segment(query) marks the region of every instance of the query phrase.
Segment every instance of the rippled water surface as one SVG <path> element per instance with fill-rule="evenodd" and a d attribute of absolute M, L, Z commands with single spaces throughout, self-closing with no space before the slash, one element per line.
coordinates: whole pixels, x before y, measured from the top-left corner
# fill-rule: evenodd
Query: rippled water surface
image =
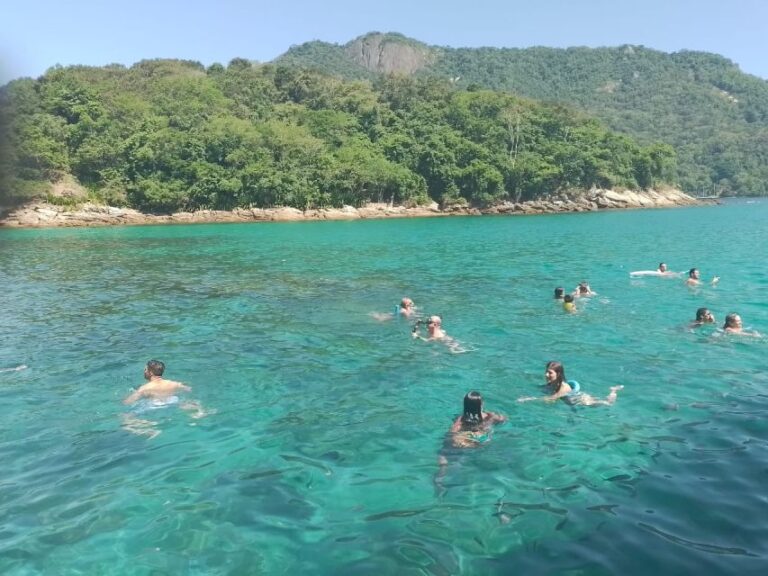
<path fill-rule="evenodd" d="M 47 230 L 0 230 L 0 573 L 7 574 L 652 574 L 763 574 L 768 552 L 768 395 L 768 338 L 724 337 L 711 328 L 694 333 L 685 328 L 699 306 L 711 307 L 719 321 L 736 310 L 749 328 L 768 333 L 766 257 L 768 253 L 768 200 L 701 208 L 548 216 Z M 441 489 L 434 482 L 445 433 L 470 389 L 481 390 L 489 408 L 510 418 L 482 448 L 451 454 Z M 166 361 L 168 377 L 186 382 L 208 415 L 200 418 L 175 406 L 142 412 L 123 407 L 120 400 L 142 381 L 143 365 L 150 357 Z M 518 396 L 541 394 L 544 363 L 551 359 L 563 360 L 568 375 L 594 396 L 604 396 L 611 385 L 624 384 L 614 407 L 573 408 L 561 403 L 516 403 Z M 424 314 L 442 314 L 445 329 L 470 351 L 453 355 L 445 346 L 411 340 L 409 321 L 377 321 L 370 313 L 391 311 L 402 296 L 410 295 Z M 629 279 L 628 271 L 654 268 L 663 259 L 675 271 L 697 266 L 705 277 L 722 276 L 719 286 L 690 289 L 674 279 Z M 571 288 L 585 278 L 599 294 L 568 316 L 550 298 L 555 285 Z"/>

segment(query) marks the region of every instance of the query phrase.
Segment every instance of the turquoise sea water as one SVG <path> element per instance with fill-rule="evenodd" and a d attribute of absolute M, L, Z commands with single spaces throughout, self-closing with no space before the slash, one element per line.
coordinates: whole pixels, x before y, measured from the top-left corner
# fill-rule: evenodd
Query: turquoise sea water
<path fill-rule="evenodd" d="M 721 325 L 726 313 L 739 311 L 746 326 L 768 334 L 766 255 L 768 251 L 768 200 L 701 208 L 525 217 L 475 217 L 404 220 L 50 230 L 0 230 L 0 573 L 5 574 L 474 574 L 763 574 L 768 552 L 768 419 L 768 339 L 719 335 L 714 329 L 685 330 L 697 307 L 709 306 Z M 451 455 L 441 491 L 433 482 L 446 431 L 469 389 L 482 391 L 488 408 L 510 417 L 481 448 Z M 120 402 L 142 379 L 143 364 L 152 357 L 167 362 L 167 377 L 185 382 L 208 414 L 200 419 L 176 406 L 136 413 Z M 516 403 L 517 397 L 542 394 L 544 363 L 558 358 L 586 392 L 603 397 L 611 385 L 625 385 L 613 407 L 573 408 L 561 403 Z M 424 314 L 442 314 L 444 328 L 470 351 L 454 355 L 443 345 L 411 340 L 409 321 L 377 321 L 370 313 L 391 311 L 402 296 L 411 296 Z M 674 278 L 629 279 L 630 270 L 653 269 L 662 259 L 675 271 L 699 266 L 703 277 L 722 276 L 719 286 L 690 289 Z M 569 316 L 550 298 L 557 284 L 570 289 L 585 278 L 598 294 Z"/>

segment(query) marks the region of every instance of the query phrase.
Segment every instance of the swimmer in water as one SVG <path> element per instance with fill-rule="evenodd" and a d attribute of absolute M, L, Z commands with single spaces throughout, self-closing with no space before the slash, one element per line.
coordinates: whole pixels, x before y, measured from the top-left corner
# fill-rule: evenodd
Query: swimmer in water
<path fill-rule="evenodd" d="M 705 324 L 714 324 L 716 320 L 714 316 L 708 308 L 704 307 L 697 309 L 696 316 L 694 321 L 690 324 L 689 328 L 695 328 L 701 326 Z"/>
<path fill-rule="evenodd" d="M 492 412 L 483 411 L 483 399 L 480 393 L 476 391 L 471 391 L 464 396 L 463 403 L 463 412 L 455 420 L 448 431 L 443 448 L 438 458 L 439 468 L 433 480 L 435 487 L 440 494 L 445 492 L 443 481 L 447 470 L 448 462 L 447 455 L 456 454 L 455 449 L 475 448 L 491 440 L 492 427 L 507 420 L 506 416 Z"/>
<path fill-rule="evenodd" d="M 563 300 L 564 296 L 564 288 L 562 287 L 556 287 L 554 290 L 554 299 L 559 300 Z"/>
<path fill-rule="evenodd" d="M 369 314 L 377 320 L 382 321 L 390 320 L 396 317 L 410 318 L 416 314 L 416 309 L 413 300 L 405 296 L 396 307 L 395 313 L 389 313 L 373 312 Z"/>
<path fill-rule="evenodd" d="M 135 391 L 123 400 L 123 404 L 130 405 L 143 398 L 149 398 L 157 400 L 167 400 L 179 392 L 186 392 L 191 391 L 191 388 L 179 382 L 165 379 L 162 376 L 165 369 L 164 363 L 158 360 L 149 360 L 144 370 L 144 377 L 149 382 L 141 386 Z"/>
<path fill-rule="evenodd" d="M 442 328 L 442 321 L 440 316 L 436 315 L 432 315 L 426 321 L 418 320 L 412 330 L 412 338 L 421 340 L 427 342 L 440 342 L 446 344 L 452 353 L 462 353 L 468 351 L 456 340 L 447 334 Z M 420 325 L 425 322 L 427 326 L 427 336 L 425 337 L 420 334 Z"/>
<path fill-rule="evenodd" d="M 574 313 L 577 311 L 576 306 L 574 300 L 574 296 L 571 294 L 566 294 L 563 299 L 563 310 L 569 313 Z"/>
<path fill-rule="evenodd" d="M 415 311 L 414 303 L 409 297 L 404 297 L 401 302 L 398 308 L 398 312 L 401 316 L 410 317 L 414 315 Z"/>
<path fill-rule="evenodd" d="M 483 411 L 483 399 L 480 393 L 476 391 L 471 391 L 465 395 L 463 402 L 463 413 L 456 418 L 449 430 L 450 443 L 453 448 L 473 448 L 490 440 L 491 430 L 494 425 L 506 422 L 506 417 L 500 414 Z"/>
<path fill-rule="evenodd" d="M 197 401 L 187 401 L 179 403 L 176 393 L 192 391 L 190 387 L 178 382 L 162 378 L 165 368 L 164 362 L 156 360 L 150 360 L 144 370 L 144 376 L 148 383 L 144 384 L 123 400 L 123 405 L 136 404 L 140 407 L 139 411 L 123 414 L 121 418 L 124 429 L 134 434 L 147 436 L 152 439 L 161 433 L 156 427 L 157 422 L 139 418 L 137 414 L 144 411 L 158 409 L 177 404 L 185 411 L 194 411 L 190 416 L 196 419 L 201 418 L 216 411 L 205 411 Z M 145 407 L 136 403 L 143 399 L 148 403 Z"/>
<path fill-rule="evenodd" d="M 756 331 L 748 331 L 743 329 L 743 324 L 740 315 L 734 313 L 726 315 L 723 331 L 727 334 L 736 334 L 746 336 L 761 337 L 760 333 Z"/>
<path fill-rule="evenodd" d="M 612 386 L 606 399 L 598 399 L 588 394 L 581 392 L 578 383 L 574 381 L 567 382 L 562 363 L 554 361 L 549 361 L 546 366 L 545 372 L 546 388 L 550 395 L 542 397 L 520 397 L 517 402 L 525 402 L 539 400 L 551 402 L 561 399 L 570 405 L 593 406 L 605 405 L 609 406 L 615 403 L 617 396 L 617 391 L 623 389 L 623 385 Z"/>
<path fill-rule="evenodd" d="M 702 283 L 699 270 L 696 268 L 691 268 L 688 273 L 688 277 L 685 284 L 691 287 L 701 285 Z M 718 276 L 714 276 L 710 282 L 710 284 L 714 286 L 718 283 L 720 279 Z"/>
<path fill-rule="evenodd" d="M 591 290 L 591 288 L 586 281 L 581 281 L 572 294 L 576 297 L 586 297 L 595 296 L 598 294 Z"/>

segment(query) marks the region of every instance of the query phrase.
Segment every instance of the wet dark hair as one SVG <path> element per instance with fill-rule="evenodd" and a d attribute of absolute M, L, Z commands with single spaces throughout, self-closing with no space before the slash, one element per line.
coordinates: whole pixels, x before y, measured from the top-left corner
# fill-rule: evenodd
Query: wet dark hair
<path fill-rule="evenodd" d="M 146 368 L 152 375 L 157 376 L 161 376 L 164 372 L 165 367 L 164 363 L 158 360 L 151 360 L 146 363 Z"/>
<path fill-rule="evenodd" d="M 694 273 L 695 272 L 699 270 L 696 268 L 691 268 L 688 273 L 689 278 L 692 278 Z"/>
<path fill-rule="evenodd" d="M 483 421 L 482 403 L 483 403 L 482 395 L 476 391 L 471 391 L 465 395 L 463 402 L 463 413 L 461 419 L 462 425 L 466 425 L 471 429 L 475 429 L 481 425 Z"/>
<path fill-rule="evenodd" d="M 557 387 L 554 391 L 555 393 L 559 391 L 562 385 L 566 381 L 566 377 L 564 371 L 564 367 L 561 362 L 555 361 L 551 361 L 546 364 L 546 369 L 547 371 L 551 369 L 556 373 L 557 377 L 555 383 Z"/>
<path fill-rule="evenodd" d="M 699 322 L 704 322 L 709 312 L 709 308 L 703 307 L 696 310 L 696 321 Z"/>
<path fill-rule="evenodd" d="M 662 262 L 660 262 L 658 267 L 660 270 L 662 266 L 666 266 L 666 263 Z"/>
<path fill-rule="evenodd" d="M 564 299 L 564 302 L 573 302 L 574 300 L 574 298 L 572 294 L 566 294 L 563 299 Z"/>
<path fill-rule="evenodd" d="M 564 292 L 564 288 L 562 287 L 556 287 L 554 290 L 554 297 L 555 299 L 559 299 L 563 298 Z"/>

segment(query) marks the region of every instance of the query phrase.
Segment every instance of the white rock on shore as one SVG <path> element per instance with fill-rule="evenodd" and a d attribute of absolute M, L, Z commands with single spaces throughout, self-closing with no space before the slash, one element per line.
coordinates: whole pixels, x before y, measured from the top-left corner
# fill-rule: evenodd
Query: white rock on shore
<path fill-rule="evenodd" d="M 609 209 L 628 209 L 683 206 L 705 203 L 677 190 L 657 190 L 635 191 L 591 190 L 587 192 L 555 195 L 544 199 L 518 203 L 507 202 L 484 209 L 460 207 L 446 207 L 441 210 L 436 203 L 412 208 L 382 204 L 370 204 L 360 208 L 345 206 L 341 208 L 301 210 L 288 207 L 271 209 L 239 208 L 232 211 L 203 210 L 194 212 L 183 212 L 166 215 L 145 214 L 133 209 L 113 207 L 89 203 L 73 208 L 38 202 L 29 204 L 0 215 L 0 226 L 13 227 L 63 227 L 186 223 L 329 220 L 342 220 L 492 214 L 530 214 L 591 211 Z"/>

